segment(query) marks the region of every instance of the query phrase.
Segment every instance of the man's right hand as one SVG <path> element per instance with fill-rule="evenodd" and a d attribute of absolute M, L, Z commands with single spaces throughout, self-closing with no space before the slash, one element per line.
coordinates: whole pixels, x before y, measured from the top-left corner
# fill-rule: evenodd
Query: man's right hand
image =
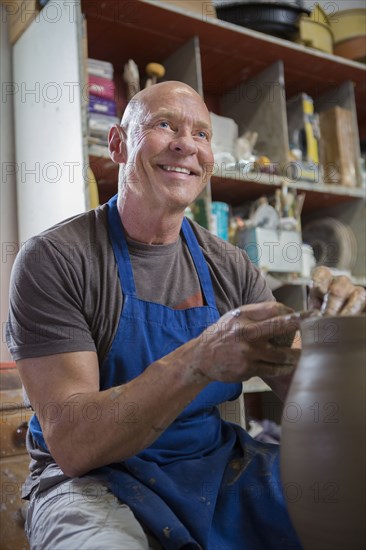
<path fill-rule="evenodd" d="M 291 315 L 294 311 L 279 302 L 265 302 L 257 304 L 246 305 L 227 313 L 215 324 L 207 328 L 197 340 L 197 352 L 194 372 L 208 381 L 239 382 L 244 381 L 253 376 L 259 376 L 267 379 L 273 377 L 291 375 L 296 367 L 300 354 L 300 350 L 285 346 L 278 346 L 271 342 L 272 337 L 284 337 L 292 335 L 299 327 L 299 319 L 297 315 Z"/>

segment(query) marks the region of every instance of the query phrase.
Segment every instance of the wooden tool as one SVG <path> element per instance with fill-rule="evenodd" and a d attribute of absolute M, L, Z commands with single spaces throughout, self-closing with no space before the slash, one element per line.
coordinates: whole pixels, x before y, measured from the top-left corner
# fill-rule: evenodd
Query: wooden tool
<path fill-rule="evenodd" d="M 158 79 L 164 77 L 166 71 L 165 70 L 164 66 L 158 63 L 152 62 L 148 64 L 147 63 L 146 69 L 145 69 L 148 76 L 149 77 L 146 82 L 145 87 L 146 88 L 153 84 L 156 84 Z"/>
<path fill-rule="evenodd" d="M 123 78 L 127 85 L 127 99 L 130 100 L 136 93 L 140 91 L 140 86 L 139 71 L 137 66 L 135 62 L 131 59 L 129 59 L 128 63 L 125 64 L 124 69 Z"/>

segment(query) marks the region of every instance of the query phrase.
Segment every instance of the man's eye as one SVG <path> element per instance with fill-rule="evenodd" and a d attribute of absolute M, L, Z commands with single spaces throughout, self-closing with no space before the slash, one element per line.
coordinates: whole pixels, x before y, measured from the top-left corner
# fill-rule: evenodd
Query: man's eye
<path fill-rule="evenodd" d="M 208 134 L 204 131 L 199 131 L 197 135 L 201 138 L 204 139 L 208 139 Z"/>
<path fill-rule="evenodd" d="M 168 122 L 166 121 L 162 121 L 158 123 L 158 126 L 162 128 L 169 128 L 170 126 Z"/>

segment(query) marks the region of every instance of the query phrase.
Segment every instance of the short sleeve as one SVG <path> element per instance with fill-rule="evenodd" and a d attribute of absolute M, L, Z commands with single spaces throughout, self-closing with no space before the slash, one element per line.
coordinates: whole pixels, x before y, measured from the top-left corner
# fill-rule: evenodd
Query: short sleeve
<path fill-rule="evenodd" d="M 244 269 L 246 270 L 245 279 L 246 283 L 243 288 L 242 305 L 247 304 L 258 303 L 268 301 L 276 301 L 264 277 L 261 272 L 251 261 L 245 251 L 241 251 L 244 261 Z"/>
<path fill-rule="evenodd" d="M 9 315 L 6 327 L 6 339 L 9 350 L 14 360 L 77 351 L 95 351 L 96 347 L 83 308 L 85 292 L 82 265 L 79 254 L 75 263 L 75 254 L 68 253 L 69 247 L 67 243 L 54 242 L 47 238 L 40 236 L 28 240 L 22 247 L 14 263 L 10 284 L 10 294 Z"/>

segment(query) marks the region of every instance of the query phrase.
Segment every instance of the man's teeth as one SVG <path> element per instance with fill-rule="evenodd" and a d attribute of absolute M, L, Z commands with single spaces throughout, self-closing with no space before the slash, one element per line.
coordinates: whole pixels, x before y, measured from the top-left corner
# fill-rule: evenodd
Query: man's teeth
<path fill-rule="evenodd" d="M 173 171 L 182 173 L 190 175 L 188 174 L 192 173 L 188 169 L 181 167 L 169 166 L 166 165 L 162 166 L 162 168 L 167 171 Z"/>

